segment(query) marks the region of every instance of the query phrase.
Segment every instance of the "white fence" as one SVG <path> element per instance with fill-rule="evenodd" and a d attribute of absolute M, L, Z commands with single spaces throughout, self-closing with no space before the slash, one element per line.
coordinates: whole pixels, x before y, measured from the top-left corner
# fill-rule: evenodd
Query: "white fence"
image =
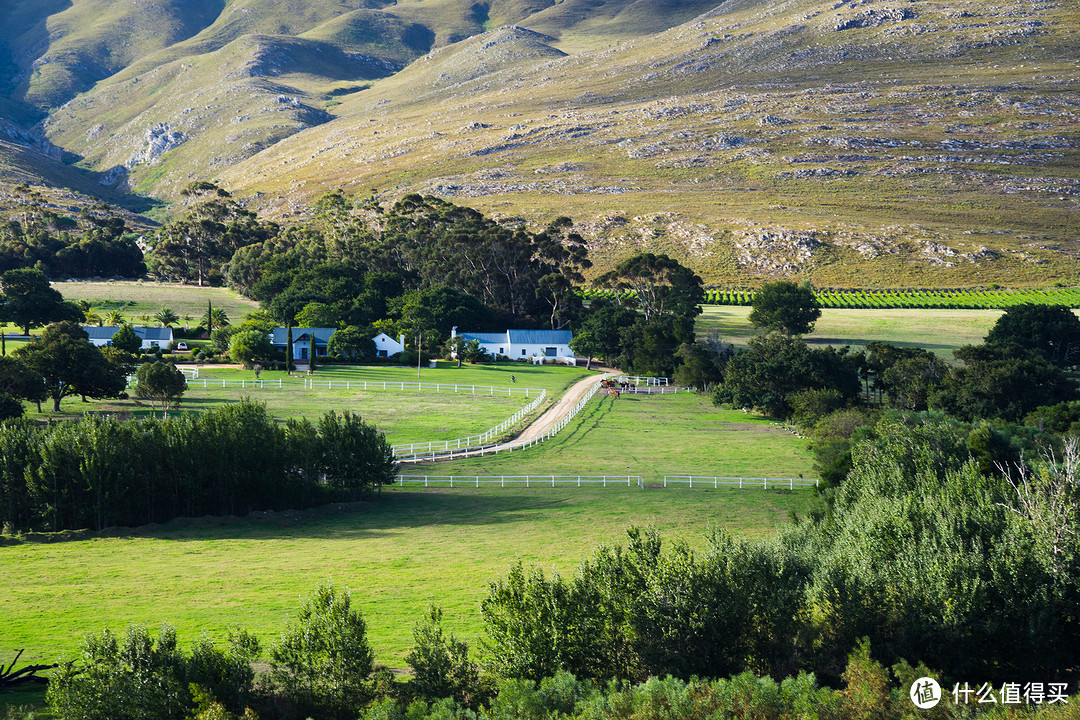
<path fill-rule="evenodd" d="M 193 387 L 214 388 L 218 387 L 225 388 L 231 387 L 246 388 L 285 388 L 282 379 L 275 381 L 267 381 L 255 379 L 223 379 L 219 380 L 210 378 L 194 379 L 187 379 L 188 387 Z"/>
<path fill-rule="evenodd" d="M 643 384 L 647 386 L 665 386 L 669 385 L 669 379 L 665 377 L 643 376 L 623 376 L 614 377 L 615 382 L 627 382 L 633 384 Z"/>
<path fill-rule="evenodd" d="M 517 424 L 524 416 L 536 409 L 546 399 L 546 391 L 541 390 L 539 395 L 512 416 L 498 425 L 481 434 L 447 441 L 431 441 L 422 443 L 402 444 L 392 446 L 392 451 L 399 460 L 417 458 L 423 455 L 426 460 L 431 454 L 482 447 L 488 442 Z"/>
<path fill-rule="evenodd" d="M 656 486 L 647 486 L 641 476 L 568 475 L 423 475 L 396 475 L 397 482 L 403 486 L 412 484 L 425 486 L 478 487 L 485 485 L 539 487 L 573 486 L 580 487 L 589 485 L 638 487 L 643 489 Z M 700 488 L 730 486 L 748 489 L 773 489 L 780 488 L 793 490 L 797 488 L 816 487 L 819 481 L 801 479 L 713 477 L 695 476 L 669 476 L 664 477 L 664 487 L 682 484 Z"/>
<path fill-rule="evenodd" d="M 397 481 L 402 484 L 423 484 L 425 488 L 433 484 L 442 485 L 448 483 L 450 487 L 479 487 L 483 485 L 498 485 L 503 488 L 509 485 L 522 485 L 526 487 L 568 485 L 580 487 L 584 485 L 619 486 L 634 486 L 643 487 L 642 478 L 638 476 L 607 476 L 561 475 L 475 476 L 431 475 L 397 475 Z"/>
<path fill-rule="evenodd" d="M 815 487 L 819 486 L 819 480 L 814 479 L 770 478 L 713 477 L 700 476 L 664 476 L 664 487 L 671 485 L 685 484 L 692 488 L 696 486 L 700 488 L 705 487 L 718 488 L 722 486 L 729 486 L 741 488 L 783 488 L 792 489 L 806 487 Z"/>
<path fill-rule="evenodd" d="M 510 452 L 516 450 L 523 450 L 534 446 L 555 435 L 570 422 L 583 407 L 594 397 L 601 386 L 599 382 L 593 384 L 588 393 L 559 421 L 543 434 L 521 444 L 478 446 L 469 448 L 453 449 L 442 451 L 434 451 L 405 458 L 397 458 L 403 462 L 422 462 L 444 460 L 478 455 L 482 456 L 491 453 Z"/>
<path fill-rule="evenodd" d="M 696 392 L 696 389 L 692 387 L 666 386 L 648 386 L 644 387 L 632 385 L 626 388 L 617 387 L 612 388 L 622 394 L 665 394 L 683 392 Z"/>
<path fill-rule="evenodd" d="M 524 395 L 528 397 L 544 394 L 545 390 L 530 388 L 520 388 L 498 387 L 437 383 L 405 382 L 354 380 L 326 380 L 322 381 L 304 378 L 304 389 L 386 390 L 391 389 L 463 393 L 487 395 Z"/>

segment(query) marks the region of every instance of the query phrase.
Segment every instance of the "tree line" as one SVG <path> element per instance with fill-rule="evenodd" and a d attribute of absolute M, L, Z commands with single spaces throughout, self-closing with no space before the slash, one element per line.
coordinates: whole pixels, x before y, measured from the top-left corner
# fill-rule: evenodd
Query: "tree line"
<path fill-rule="evenodd" d="M 244 401 L 196 415 L 186 414 L 165 419 L 122 419 L 87 415 L 78 421 L 44 424 L 18 419 L 0 425 L 0 523 L 9 531 L 53 531 L 157 523 L 183 516 L 246 514 L 255 510 L 299 509 L 327 502 L 359 500 L 363 493 L 394 481 L 396 464 L 384 435 L 355 414 L 329 412 L 316 421 L 295 418 L 279 425 L 260 404 Z"/>
<path fill-rule="evenodd" d="M 138 277 L 146 273 L 142 250 L 138 245 L 138 235 L 127 229 L 124 219 L 96 210 L 85 210 L 75 217 L 60 214 L 46 207 L 41 196 L 23 183 L 12 187 L 16 194 L 23 195 L 27 201 L 22 212 L 0 224 L 0 272 L 24 268 L 37 268 L 54 277 L 70 277 L 111 276 Z"/>

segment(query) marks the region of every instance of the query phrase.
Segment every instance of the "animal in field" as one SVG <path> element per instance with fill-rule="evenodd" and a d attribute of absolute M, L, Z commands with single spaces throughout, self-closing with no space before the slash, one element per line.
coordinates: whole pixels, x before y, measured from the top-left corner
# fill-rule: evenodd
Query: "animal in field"
<path fill-rule="evenodd" d="M 618 399 L 621 393 L 619 389 L 613 387 L 609 387 L 608 392 L 609 396 L 614 396 L 614 398 Z"/>

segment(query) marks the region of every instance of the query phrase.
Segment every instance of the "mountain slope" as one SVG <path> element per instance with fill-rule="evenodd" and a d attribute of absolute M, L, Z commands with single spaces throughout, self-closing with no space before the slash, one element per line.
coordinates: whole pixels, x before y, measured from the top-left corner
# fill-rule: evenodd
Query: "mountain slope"
<path fill-rule="evenodd" d="M 854 267 L 861 283 L 889 285 L 1080 281 L 1076 210 L 1080 189 L 1080 75 L 1069 47 L 1079 22 L 1067 3 L 848 2 L 733 0 L 678 28 L 603 51 L 565 56 L 523 53 L 518 61 L 489 62 L 484 50 L 514 46 L 507 28 L 438 52 L 342 101 L 335 120 L 306 131 L 221 173 L 218 179 L 276 213 L 294 213 L 324 190 L 338 186 L 363 194 L 374 186 L 392 197 L 409 191 L 429 192 L 538 224 L 563 213 L 577 218 L 603 268 L 637 249 L 666 250 L 691 264 L 711 282 L 743 282 L 758 276 L 797 275 L 824 284 L 850 284 Z"/>

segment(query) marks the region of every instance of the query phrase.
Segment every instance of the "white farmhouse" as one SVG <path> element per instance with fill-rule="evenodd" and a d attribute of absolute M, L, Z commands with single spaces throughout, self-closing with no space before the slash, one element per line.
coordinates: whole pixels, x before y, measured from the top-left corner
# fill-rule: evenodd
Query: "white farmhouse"
<path fill-rule="evenodd" d="M 561 360 L 573 364 L 574 354 L 569 345 L 573 335 L 570 330 L 516 330 L 512 329 L 498 333 L 458 332 L 456 325 L 451 332 L 451 337 L 462 336 L 466 341 L 477 340 L 483 351 L 496 357 L 503 356 L 514 360 L 535 359 Z"/>
<path fill-rule="evenodd" d="M 403 352 L 405 348 L 404 335 L 402 334 L 395 340 L 386 334 L 381 332 L 372 339 L 376 346 L 376 356 L 386 358 Z"/>
<path fill-rule="evenodd" d="M 167 349 L 173 340 L 173 332 L 171 327 L 156 327 L 132 326 L 133 331 L 142 341 L 142 350 L 157 348 Z M 82 326 L 83 330 L 87 332 L 91 344 L 97 347 L 101 347 L 111 345 L 112 339 L 115 334 L 120 328 L 119 326 Z"/>

